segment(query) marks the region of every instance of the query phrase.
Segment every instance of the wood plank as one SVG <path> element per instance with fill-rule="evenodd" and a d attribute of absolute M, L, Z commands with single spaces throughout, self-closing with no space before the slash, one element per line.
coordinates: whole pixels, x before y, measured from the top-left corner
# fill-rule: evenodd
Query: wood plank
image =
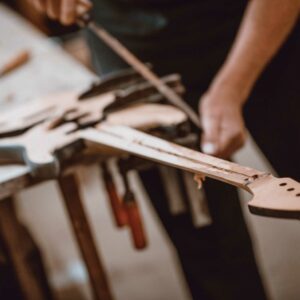
<path fill-rule="evenodd" d="M 274 177 L 268 173 L 263 172 L 209 156 L 201 153 L 152 136 L 124 126 L 100 125 L 97 129 L 87 129 L 81 132 L 81 136 L 87 145 L 87 147 L 99 147 L 101 152 L 104 148 L 118 150 L 122 153 L 134 155 L 197 174 L 207 176 L 239 187 L 247 191 L 253 195 L 252 199 L 249 203 L 249 207 L 252 212 L 261 215 L 282 218 L 300 218 L 300 183 L 290 178 L 278 178 Z"/>

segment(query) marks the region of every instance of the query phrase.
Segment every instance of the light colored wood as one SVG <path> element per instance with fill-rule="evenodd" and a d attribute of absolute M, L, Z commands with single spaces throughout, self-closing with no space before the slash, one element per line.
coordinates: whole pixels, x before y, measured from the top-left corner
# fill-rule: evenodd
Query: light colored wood
<path fill-rule="evenodd" d="M 300 183 L 290 178 L 277 178 L 273 176 L 269 175 L 258 180 L 253 182 L 248 187 L 253 195 L 253 197 L 248 204 L 249 208 L 252 213 L 261 215 L 285 218 L 293 218 L 300 219 Z"/>
<path fill-rule="evenodd" d="M 24 131 L 41 122 L 54 117 L 59 117 L 64 120 L 69 121 L 76 121 L 83 126 L 88 124 L 100 122 L 107 114 L 107 110 L 113 106 L 118 106 L 122 105 L 122 108 L 132 105 L 136 102 L 150 100 L 154 97 L 163 100 L 162 96 L 157 93 L 148 83 L 138 83 L 130 87 L 120 90 L 119 85 L 112 86 L 113 91 L 100 94 L 96 96 L 92 96 L 85 99 L 80 99 L 80 94 L 73 91 L 69 91 L 51 94 L 47 96 L 40 97 L 29 102 L 24 105 L 20 105 L 11 108 L 1 114 L 0 119 L 0 136 L 4 137 L 19 134 Z M 183 88 L 177 75 L 173 75 L 165 76 L 162 80 L 172 87 L 175 91 L 179 93 L 183 92 Z"/>
<path fill-rule="evenodd" d="M 276 178 L 269 174 L 223 160 L 212 157 L 201 153 L 160 139 L 137 131 L 127 127 L 107 125 L 99 125 L 98 130 L 92 129 L 87 129 L 81 132 L 81 137 L 86 141 L 87 147 L 109 147 L 113 149 L 117 149 L 121 152 L 137 156 L 191 172 L 197 174 L 204 175 L 239 187 L 253 194 L 253 198 L 249 203 L 249 207 L 252 212 L 261 215 L 286 218 L 300 218 L 300 183 L 288 178 Z"/>
<path fill-rule="evenodd" d="M 46 122 L 33 128 L 22 135 L 14 137 L 2 139 L 0 141 L 0 163 L 5 164 L 13 163 L 26 164 L 30 168 L 31 174 L 37 178 L 53 178 L 57 176 L 59 172 L 59 164 L 54 154 L 54 150 L 66 144 L 73 143 L 77 138 L 76 134 L 67 134 L 77 128 L 76 124 L 72 123 L 67 123 L 59 127 L 49 130 L 50 122 Z"/>
<path fill-rule="evenodd" d="M 139 104 L 124 109 L 120 111 L 113 113 L 108 116 L 106 120 L 103 124 L 122 125 L 138 129 L 143 131 L 147 131 L 153 128 L 162 127 L 175 127 L 187 121 L 186 115 L 181 111 L 176 108 L 169 105 L 155 104 Z"/>
<path fill-rule="evenodd" d="M 32 110 L 31 99 L 37 99 L 42 100 L 42 95 L 48 94 L 59 93 L 63 91 L 74 91 L 78 94 L 91 85 L 97 78 L 97 77 L 75 61 L 68 55 L 55 43 L 44 36 L 26 21 L 0 3 L 0 32 L 1 40 L 0 65 L 4 64 L 10 56 L 13 50 L 17 52 L 27 48 L 31 54 L 31 59 L 25 65 L 1 78 L 0 85 L 0 104 L 1 118 L 5 112 L 6 114 L 24 104 L 27 110 Z M 37 183 L 29 173 L 29 168 L 23 166 L 11 165 L 0 166 L 0 204 L 9 196 L 17 193 L 24 189 Z M 44 299 L 41 297 L 35 297 L 34 288 L 32 284 L 32 289 L 28 291 L 27 299 Z M 8 231 L 6 233 L 15 239 L 15 232 Z M 39 122 L 40 115 L 38 114 L 31 117 Z M 7 214 L 8 221 L 7 226 L 13 221 Z M 21 242 L 16 241 L 18 247 L 22 247 Z M 0 121 L 0 130 L 4 129 L 3 125 Z M 47 111 L 42 112 L 45 116 Z M 50 267 L 49 273 L 53 272 Z"/>
<path fill-rule="evenodd" d="M 4 65 L 11 56 L 12 52 L 16 53 L 26 49 L 31 53 L 31 59 L 22 67 L 0 79 L 0 118 L 10 111 L 17 109 L 22 105 L 26 105 L 26 110 L 31 110 L 32 104 L 31 99 L 42 99 L 42 95 L 49 94 L 58 93 L 71 90 L 79 93 L 88 88 L 98 77 L 76 62 L 58 46 L 47 38 L 35 27 L 8 8 L 6 5 L 0 3 L 0 32 L 1 40 L 0 65 Z M 7 165 L 5 166 L 0 166 L 0 200 L 15 193 L 28 186 L 36 183 L 29 174 L 29 168 L 18 165 Z M 3 124 L 0 120 L 0 130 L 3 128 Z"/>
<path fill-rule="evenodd" d="M 104 29 L 93 21 L 88 24 L 89 29 L 102 40 L 125 61 L 134 69 L 139 73 L 159 91 L 170 103 L 184 111 L 193 123 L 199 128 L 201 128 L 200 119 L 197 113 L 173 90 L 169 87 L 154 73 L 132 53 L 123 45 L 115 38 L 111 35 Z"/>
<path fill-rule="evenodd" d="M 241 166 L 237 164 L 201 153 L 197 151 L 171 143 L 167 141 L 136 130 L 125 126 L 114 126 L 106 124 L 101 124 L 97 127 L 98 131 L 91 129 L 83 130 L 80 136 L 88 142 L 94 139 L 104 146 L 118 149 L 130 153 L 160 162 L 163 162 L 165 157 L 167 162 L 175 166 L 177 162 L 182 164 L 181 159 L 189 162 L 186 166 L 187 170 L 191 166 L 201 174 L 205 174 L 238 186 L 243 187 L 247 186 L 248 182 L 253 177 L 263 176 L 266 173 L 250 168 Z"/>
<path fill-rule="evenodd" d="M 27 157 L 31 159 L 36 163 L 46 162 L 45 158 L 54 159 L 52 155 L 55 151 L 59 151 L 60 147 L 65 148 L 72 147 L 74 141 L 82 139 L 85 143 L 87 148 L 92 148 L 102 155 L 110 154 L 115 156 L 119 154 L 120 156 L 129 154 L 139 156 L 149 160 L 181 169 L 194 173 L 207 176 L 236 186 L 246 190 L 254 195 L 254 197 L 250 204 L 251 211 L 259 214 L 280 217 L 286 217 L 299 218 L 300 214 L 300 203 L 299 199 L 300 189 L 300 184 L 294 181 L 288 180 L 287 190 L 277 182 L 280 179 L 275 179 L 266 173 L 207 155 L 169 142 L 125 126 L 106 124 L 100 124 L 97 129 L 90 128 L 67 135 L 65 134 L 76 127 L 70 123 L 44 133 L 40 128 L 46 128 L 40 125 L 27 132 L 26 136 L 29 138 L 25 142 L 29 150 Z M 42 150 L 38 155 L 36 149 L 41 146 L 37 146 L 39 140 L 32 134 L 37 132 L 42 135 L 46 142 L 42 143 Z"/>
<path fill-rule="evenodd" d="M 23 131 L 23 130 L 54 116 L 68 119 L 69 120 L 76 119 L 82 116 L 89 117 L 96 120 L 101 120 L 103 110 L 106 106 L 114 101 L 114 96 L 112 93 L 90 98 L 88 101 L 78 101 L 78 93 L 74 92 L 63 92 L 61 93 L 57 93 L 42 97 L 31 101 L 25 105 L 18 106 L 16 109 L 9 110 L 0 116 L 0 126 L 1 124 L 0 134 L 5 135 L 9 134 L 11 132 Z"/>
<path fill-rule="evenodd" d="M 16 69 L 24 64 L 29 61 L 30 57 L 30 54 L 28 50 L 23 50 L 12 57 L 2 66 L 0 68 L 0 77 L 1 77 Z"/>
<path fill-rule="evenodd" d="M 258 179 L 260 179 L 267 175 L 262 172 L 247 168 L 242 168 L 242 174 L 240 169 L 237 165 L 227 162 L 221 161 L 211 157 L 203 156 L 203 154 L 197 154 L 196 157 L 203 160 L 202 165 L 197 161 L 193 163 L 198 165 L 197 170 L 201 173 L 208 172 L 208 175 L 215 176 L 221 176 L 224 180 L 224 175 L 227 181 L 233 184 L 235 184 L 250 190 L 251 184 L 253 182 L 258 182 Z M 37 78 L 34 73 L 31 73 L 29 77 L 27 73 L 27 65 L 24 68 L 25 77 L 22 77 L 22 92 L 23 93 L 19 92 L 18 97 L 23 96 L 28 96 L 26 88 L 27 86 L 32 92 L 31 83 L 32 79 L 35 78 L 39 81 L 40 77 Z M 28 174 L 25 172 L 24 174 L 24 169 L 20 169 L 19 173 L 22 178 L 19 183 L 18 188 L 28 183 L 27 178 Z M 82 89 L 83 85 L 82 83 L 84 80 L 78 76 L 75 78 L 72 77 L 68 82 L 72 82 L 73 86 L 79 85 Z M 44 83 L 38 82 L 34 85 L 45 86 L 50 82 L 57 86 L 57 84 L 53 79 L 44 77 Z M 6 188 L 2 190 L 2 195 L 6 194 L 7 182 L 12 185 L 12 178 L 8 179 L 4 179 L 2 186 Z M 187 157 L 194 157 L 195 153 L 191 152 L 186 149 L 184 153 Z M 66 57 L 58 64 L 56 63 L 51 65 L 63 65 L 69 59 Z M 130 147 L 125 145 L 123 140 L 123 145 L 117 147 L 119 150 L 126 146 L 128 148 L 128 152 L 133 151 Z M 47 61 L 48 65 L 47 64 L 48 69 L 46 70 L 50 70 L 49 64 L 51 64 L 51 60 L 44 59 L 43 62 Z M 102 147 L 104 146 L 108 149 L 108 142 L 104 143 L 101 142 Z M 47 57 L 54 57 L 48 51 Z M 88 80 L 91 81 L 93 77 L 91 75 Z M 98 144 L 99 142 L 99 135 L 96 140 Z M 160 157 L 157 156 L 153 156 L 156 160 Z M 16 30 L 13 23 L 12 25 L 13 30 Z M 9 77 L 8 77 L 5 79 L 8 84 Z M 7 93 L 7 84 L 4 90 Z M 75 72 L 71 71 L 73 72 L 69 72 L 71 76 Z M 69 85 L 64 84 L 64 88 Z M 26 81 L 27 77 L 31 79 Z M 87 75 L 83 78 L 85 78 L 86 82 Z M 28 65 L 34 62 L 34 60 L 32 61 Z M 21 45 L 24 49 L 24 44 Z M 82 73 L 86 72 L 84 69 Z M 14 81 L 14 88 L 16 85 Z M 168 147 L 167 149 L 169 152 L 170 150 Z M 185 161 L 186 163 L 191 160 Z M 110 142 L 110 139 L 106 140 Z M 202 167 L 206 165 L 206 168 Z M 9 44 L 9 37 L 8 40 L 8 44 Z M 29 26 L 25 24 L 24 26 Z M 2 95 L 3 90 L 1 90 Z M 159 144 L 160 148 L 162 146 Z M 118 143 L 120 142 L 118 139 Z M 13 45 L 11 44 L 9 46 Z"/>
<path fill-rule="evenodd" d="M 56 96 L 45 97 L 44 102 L 49 104 L 47 107 L 57 111 L 51 111 L 56 117 L 50 121 L 45 122 L 30 129 L 21 135 L 0 139 L 0 163 L 5 164 L 14 163 L 27 164 L 30 168 L 33 176 L 43 178 L 55 178 L 59 173 L 59 164 L 54 154 L 57 149 L 61 149 L 65 145 L 73 143 L 77 140 L 77 133 L 71 133 L 79 128 L 76 123 L 68 122 L 56 128 L 53 128 L 62 121 L 75 121 L 81 125 L 91 122 L 96 122 L 102 119 L 103 108 L 114 99 L 113 94 L 107 94 L 84 101 L 77 101 L 76 93 L 64 93 Z M 123 124 L 143 130 L 149 130 L 160 126 L 175 127 L 187 121 L 185 114 L 175 108 L 168 105 L 156 104 L 137 104 L 118 112 L 112 113 L 108 117 L 104 124 Z M 32 121 L 32 111 L 25 118 Z M 54 101 L 57 105 L 51 106 Z M 38 103 L 36 107 L 42 107 Z"/>

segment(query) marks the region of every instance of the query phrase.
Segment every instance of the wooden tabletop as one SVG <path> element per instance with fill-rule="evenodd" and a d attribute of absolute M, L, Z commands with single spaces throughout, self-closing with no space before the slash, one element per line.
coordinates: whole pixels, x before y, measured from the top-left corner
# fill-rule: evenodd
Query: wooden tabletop
<path fill-rule="evenodd" d="M 87 88 L 96 77 L 96 76 L 62 50 L 58 44 L 45 36 L 25 20 L 21 17 L 13 12 L 4 5 L 0 4 L 0 66 L 4 63 L 12 56 L 25 49 L 29 50 L 31 57 L 30 61 L 18 69 L 8 74 L 0 79 L 0 115 L 4 112 L 8 111 L 22 103 L 32 101 L 40 96 L 51 93 L 71 90 L 76 91 L 82 91 Z M 24 186 L 28 185 L 29 179 L 26 167 L 18 166 L 0 166 L 0 199 L 8 195 L 1 194 L 1 186 L 9 184 L 12 178 L 19 177 L 19 183 L 17 188 L 20 189 Z M 12 190 L 16 188 L 12 187 Z"/>

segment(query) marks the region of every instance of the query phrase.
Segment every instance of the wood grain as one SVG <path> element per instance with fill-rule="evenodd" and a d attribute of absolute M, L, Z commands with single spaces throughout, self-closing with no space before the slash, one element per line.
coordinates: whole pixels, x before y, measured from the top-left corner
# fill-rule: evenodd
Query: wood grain
<path fill-rule="evenodd" d="M 158 90 L 160 94 L 164 96 L 168 101 L 171 104 L 179 108 L 186 113 L 186 114 L 196 127 L 201 128 L 200 119 L 196 112 L 175 92 L 170 88 L 153 72 L 149 69 L 147 65 L 143 63 L 132 53 L 114 37 L 104 29 L 100 26 L 94 22 L 89 22 L 88 27 L 92 32 L 102 40 L 115 52 L 134 69 L 139 73 Z"/>
<path fill-rule="evenodd" d="M 241 166 L 237 164 L 207 155 L 178 145 L 125 126 L 115 126 L 104 124 L 100 124 L 97 128 L 98 130 L 92 129 L 88 129 L 81 131 L 80 135 L 86 142 L 89 148 L 94 143 L 95 146 L 99 145 L 113 148 L 148 159 L 173 166 L 183 168 L 188 171 L 207 175 L 211 177 L 243 188 L 247 188 L 247 182 L 253 177 L 265 175 L 264 173 L 257 170 Z"/>
<path fill-rule="evenodd" d="M 83 206 L 79 189 L 79 185 L 75 174 L 69 174 L 59 178 L 59 185 L 62 193 L 65 206 L 71 222 L 72 228 L 76 238 L 83 258 L 86 264 L 92 287 L 93 287 L 94 299 L 103 300 L 112 300 L 113 298 L 110 289 L 106 273 L 100 258 L 101 255 L 96 247 L 84 208 Z"/>
<path fill-rule="evenodd" d="M 122 151 L 127 154 L 134 155 L 197 174 L 203 175 L 234 185 L 247 191 L 253 195 L 253 199 L 249 203 L 249 207 L 252 212 L 260 215 L 287 218 L 300 218 L 300 183 L 289 178 L 276 178 L 267 173 L 246 167 L 230 162 L 212 157 L 201 153 L 149 135 L 127 127 L 106 125 L 103 124 L 98 126 L 98 130 L 92 129 L 87 129 L 81 132 L 81 136 L 85 141 L 88 147 L 108 147 Z"/>

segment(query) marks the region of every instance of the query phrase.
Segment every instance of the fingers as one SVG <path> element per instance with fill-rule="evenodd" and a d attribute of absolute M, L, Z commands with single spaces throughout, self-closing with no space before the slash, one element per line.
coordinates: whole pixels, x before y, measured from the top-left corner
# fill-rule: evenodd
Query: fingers
<path fill-rule="evenodd" d="M 218 156 L 222 158 L 227 159 L 231 157 L 235 152 L 243 146 L 246 140 L 246 133 L 244 129 L 244 127 L 238 127 L 236 126 L 235 128 L 227 129 L 221 129 L 220 140 Z"/>
<path fill-rule="evenodd" d="M 50 18 L 56 20 L 60 22 L 64 25 L 70 25 L 76 22 L 77 17 L 87 12 L 91 9 L 92 5 L 90 1 L 86 0 L 29 0 L 32 4 L 39 12 L 44 13 Z"/>
<path fill-rule="evenodd" d="M 205 104 L 209 98 L 205 93 L 199 103 L 199 113 L 201 117 L 201 123 L 203 131 L 201 138 L 201 148 L 204 153 L 211 155 L 216 155 L 218 151 L 219 146 L 218 146 L 220 130 L 220 121 L 221 117 L 219 113 L 213 109 L 208 105 Z"/>
<path fill-rule="evenodd" d="M 210 155 L 217 155 L 217 154 L 219 150 L 220 132 L 220 116 L 208 113 L 202 115 L 202 126 L 203 132 L 201 140 L 201 147 L 203 152 Z"/>
<path fill-rule="evenodd" d="M 45 0 L 32 0 L 32 3 L 35 8 L 36 9 L 41 12 L 43 12 L 45 9 Z"/>
<path fill-rule="evenodd" d="M 203 152 L 207 154 L 227 159 L 230 158 L 233 153 L 244 145 L 246 138 L 246 131 L 240 107 L 233 102 L 229 101 L 227 103 L 219 101 L 214 103 L 208 95 L 203 95 L 202 102 L 199 108 L 201 117 L 203 132 L 201 139 L 201 147 Z"/>
<path fill-rule="evenodd" d="M 78 0 L 77 3 L 76 9 L 77 15 L 78 16 L 82 16 L 87 13 L 87 12 L 91 10 L 92 6 L 92 3 L 88 0 Z"/>
<path fill-rule="evenodd" d="M 65 25 L 69 25 L 73 24 L 76 20 L 77 15 L 76 10 L 76 0 L 61 0 L 61 7 L 59 19 L 61 23 Z"/>
<path fill-rule="evenodd" d="M 223 119 L 221 116 L 212 119 L 204 118 L 203 127 L 202 143 L 201 144 L 203 152 L 207 154 L 227 159 L 231 157 L 234 152 L 235 152 L 243 146 L 246 140 L 246 132 L 242 123 L 238 122 L 231 124 L 231 120 L 227 120 L 223 115 Z"/>
<path fill-rule="evenodd" d="M 46 0 L 46 12 L 49 17 L 55 20 L 58 20 L 60 16 L 60 0 Z"/>

